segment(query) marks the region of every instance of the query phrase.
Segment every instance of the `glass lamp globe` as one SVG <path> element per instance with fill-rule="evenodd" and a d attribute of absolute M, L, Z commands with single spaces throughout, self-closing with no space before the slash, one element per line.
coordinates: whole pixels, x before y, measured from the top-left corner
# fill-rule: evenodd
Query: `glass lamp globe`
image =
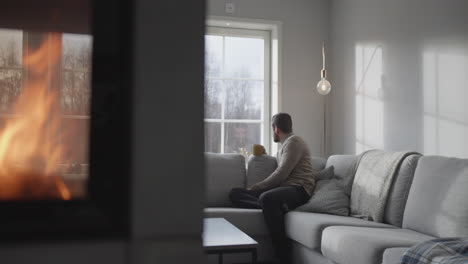
<path fill-rule="evenodd" d="M 323 95 L 327 95 L 331 90 L 331 85 L 329 81 L 324 78 L 323 78 L 318 82 L 317 86 L 317 90 L 319 94 Z"/>

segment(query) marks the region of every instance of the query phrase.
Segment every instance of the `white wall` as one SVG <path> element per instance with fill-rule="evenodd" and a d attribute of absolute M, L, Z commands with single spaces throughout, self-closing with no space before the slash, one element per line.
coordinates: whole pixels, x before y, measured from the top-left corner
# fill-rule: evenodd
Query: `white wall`
<path fill-rule="evenodd" d="M 314 155 L 320 156 L 321 151 L 323 124 L 323 108 L 324 98 L 317 94 L 315 87 L 320 78 L 321 60 L 321 42 L 328 39 L 327 30 L 329 18 L 329 0 L 291 0 L 287 1 L 281 0 L 208 0 L 208 16 L 229 16 L 242 18 L 272 20 L 281 22 L 282 26 L 281 71 L 282 84 L 280 97 L 281 101 L 281 111 L 290 113 L 293 118 L 293 128 L 295 133 L 303 137 Z M 235 14 L 225 14 L 225 2 L 235 3 Z"/>
<path fill-rule="evenodd" d="M 331 116 L 330 135 L 331 153 L 354 153 L 363 150 L 362 143 L 368 147 L 396 150 L 406 149 L 419 151 L 425 154 L 438 154 L 468 158 L 468 109 L 466 101 L 468 97 L 468 2 L 464 0 L 395 0 L 391 1 L 377 0 L 333 0 L 331 7 L 331 22 L 332 64 L 330 75 L 333 81 L 334 88 L 331 94 Z M 356 89 L 361 85 L 361 95 L 356 95 Z"/>

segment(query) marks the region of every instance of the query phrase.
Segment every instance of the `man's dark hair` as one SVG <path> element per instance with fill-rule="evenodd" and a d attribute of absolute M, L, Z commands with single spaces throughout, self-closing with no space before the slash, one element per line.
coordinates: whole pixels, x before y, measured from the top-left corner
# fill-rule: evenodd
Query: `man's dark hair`
<path fill-rule="evenodd" d="M 282 132 L 287 133 L 291 133 L 292 131 L 292 120 L 290 115 L 286 113 L 277 113 L 279 114 L 275 114 L 272 118 L 272 125 L 278 127 Z"/>

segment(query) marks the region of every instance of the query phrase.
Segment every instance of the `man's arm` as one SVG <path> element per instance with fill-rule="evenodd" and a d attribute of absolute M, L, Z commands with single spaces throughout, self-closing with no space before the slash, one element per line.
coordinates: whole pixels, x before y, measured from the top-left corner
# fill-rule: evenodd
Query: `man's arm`
<path fill-rule="evenodd" d="M 297 164 L 302 156 L 302 145 L 298 141 L 294 140 L 289 142 L 283 147 L 283 151 L 281 160 L 276 169 L 271 175 L 262 181 L 253 185 L 248 189 L 255 190 L 268 190 L 277 187 L 284 181 L 285 181 Z"/>

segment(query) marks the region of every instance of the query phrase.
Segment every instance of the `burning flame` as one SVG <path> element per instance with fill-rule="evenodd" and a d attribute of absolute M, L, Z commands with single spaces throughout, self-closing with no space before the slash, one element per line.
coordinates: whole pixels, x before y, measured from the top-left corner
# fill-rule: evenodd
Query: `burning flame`
<path fill-rule="evenodd" d="M 13 107 L 13 111 L 17 116 L 7 119 L 4 125 L 0 130 L 0 200 L 62 199 L 68 201 L 72 195 L 59 175 L 61 157 L 65 150 L 60 138 L 60 121 L 61 117 L 58 92 L 56 88 L 51 86 L 53 76 L 51 69 L 56 69 L 61 58 L 62 46 L 61 34 L 52 32 L 37 50 L 24 52 L 23 64 L 28 76 L 22 91 Z"/>

